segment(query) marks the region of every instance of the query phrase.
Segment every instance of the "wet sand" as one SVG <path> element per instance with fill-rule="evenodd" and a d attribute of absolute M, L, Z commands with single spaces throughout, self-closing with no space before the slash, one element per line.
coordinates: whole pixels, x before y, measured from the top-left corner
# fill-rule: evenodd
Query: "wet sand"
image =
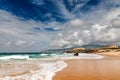
<path fill-rule="evenodd" d="M 10 62 L 12 63 L 4 63 L 0 64 L 0 78 L 4 78 L 6 76 L 12 76 L 13 77 L 27 74 L 30 74 L 30 70 L 34 70 L 33 71 L 40 69 L 39 68 L 36 64 L 32 63 L 27 64 L 25 63 L 14 63 Z"/>
<path fill-rule="evenodd" d="M 57 72 L 55 76 L 54 75 L 53 80 L 120 80 L 120 58 L 106 58 L 104 59 L 95 59 L 97 60 L 93 59 L 95 60 L 89 59 L 84 59 L 72 60 L 68 60 L 66 61 L 68 65 L 67 65 L 66 69 L 65 67 L 62 71 Z"/>
<path fill-rule="evenodd" d="M 6 62 L 8 61 L 0 61 L 0 80 L 52 80 L 53 75 L 54 77 L 55 72 L 61 71 L 63 68 L 67 66 L 67 64 L 63 61 L 48 61 L 50 62 L 42 61 L 41 63 L 41 60 L 37 60 L 29 61 L 30 60 L 26 61 L 12 61 L 14 60 L 10 61 Z"/>

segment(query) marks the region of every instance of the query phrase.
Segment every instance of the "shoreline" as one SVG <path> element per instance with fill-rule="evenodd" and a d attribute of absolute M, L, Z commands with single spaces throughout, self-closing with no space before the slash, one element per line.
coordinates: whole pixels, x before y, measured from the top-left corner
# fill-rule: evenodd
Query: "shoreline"
<path fill-rule="evenodd" d="M 35 60 L 37 61 L 32 61 L 34 62 L 30 61 L 18 62 L 0 63 L 0 73 L 1 71 L 0 76 L 0 80 L 52 80 L 52 78 L 56 72 L 60 71 L 65 67 L 68 65 L 63 61 L 46 62 L 39 62 L 39 60 Z"/>
<path fill-rule="evenodd" d="M 115 52 L 101 52 L 103 53 L 99 53 L 91 54 L 92 53 L 86 54 L 80 54 L 79 56 L 75 56 L 71 57 L 70 56 L 64 57 L 60 59 L 59 57 L 58 60 L 54 59 L 50 61 L 50 59 L 49 59 L 46 61 L 45 62 L 40 60 L 31 60 L 33 61 L 25 60 L 27 61 L 23 60 L 22 62 L 18 60 L 19 61 L 14 61 L 14 60 L 9 62 L 5 61 L 4 63 L 0 63 L 0 71 L 5 73 L 1 73 L 0 79 L 5 80 L 12 79 L 10 80 L 17 79 L 32 80 L 36 75 L 38 79 L 48 80 L 49 77 L 49 80 L 120 80 L 120 76 L 119 78 L 120 72 L 120 61 L 119 52 L 113 53 Z M 43 79 L 45 77 L 48 79 Z M 11 70 L 10 72 L 8 71 Z M 42 72 L 44 73 L 41 73 Z M 3 78 L 5 79 L 2 79 Z"/>

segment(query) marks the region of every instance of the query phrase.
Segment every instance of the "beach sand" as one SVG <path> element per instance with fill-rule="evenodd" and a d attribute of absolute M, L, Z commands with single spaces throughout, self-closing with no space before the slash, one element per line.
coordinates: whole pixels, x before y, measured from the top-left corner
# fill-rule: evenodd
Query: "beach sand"
<path fill-rule="evenodd" d="M 105 56 L 104 58 L 96 59 L 73 59 L 65 60 L 66 64 L 67 62 L 67 67 L 63 68 L 61 71 L 57 70 L 60 72 L 56 72 L 56 74 L 54 75 L 52 80 L 120 80 L 120 61 L 119 52 L 114 53 L 108 52 L 104 53 L 100 53 L 100 54 Z M 42 62 L 40 62 L 36 60 L 37 61 L 31 61 L 25 62 L 27 61 L 21 62 L 3 62 L 5 63 L 1 62 L 0 65 L 0 78 L 5 78 L 7 76 L 14 77 L 19 76 L 28 75 L 28 78 L 32 73 L 29 71 L 37 71 L 41 69 L 43 67 L 39 67 L 38 64 L 40 63 Z M 21 78 L 9 79 L 2 79 L 5 80 L 32 80 L 31 78 L 29 79 L 24 79 L 24 77 L 19 77 Z M 46 72 L 44 73 L 49 72 L 49 71 L 49 69 L 51 69 L 51 67 L 49 68 L 46 67 L 45 69 Z M 53 70 L 51 70 L 50 71 L 53 71 L 54 70 L 55 66 L 54 65 L 52 66 Z M 44 74 L 39 75 L 38 73 L 37 77 L 39 77 Z M 40 79 L 35 79 L 38 80 L 45 80 L 42 78 Z M 111 57 L 115 55 L 117 57 Z M 62 66 L 57 66 L 57 67 L 61 67 Z M 47 72 L 46 69 L 47 69 L 48 69 Z M 59 64 L 61 65 L 61 63 Z"/>
<path fill-rule="evenodd" d="M 106 58 L 104 59 L 98 59 L 94 60 L 90 59 L 84 59 L 72 60 L 68 60 L 66 61 L 68 65 L 68 66 L 61 71 L 57 72 L 55 76 L 54 75 L 53 80 L 120 80 L 120 58 Z"/>
<path fill-rule="evenodd" d="M 120 51 L 112 51 L 108 52 L 104 52 L 98 53 L 99 55 L 108 56 L 116 57 L 120 57 Z"/>

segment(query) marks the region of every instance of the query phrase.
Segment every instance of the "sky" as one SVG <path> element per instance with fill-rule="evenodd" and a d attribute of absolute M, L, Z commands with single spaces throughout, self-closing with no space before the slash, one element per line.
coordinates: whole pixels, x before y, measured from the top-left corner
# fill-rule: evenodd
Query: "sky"
<path fill-rule="evenodd" d="M 0 0 L 0 52 L 38 52 L 44 50 L 51 49 L 68 48 L 85 45 L 108 45 L 113 44 L 120 45 L 120 0 Z"/>

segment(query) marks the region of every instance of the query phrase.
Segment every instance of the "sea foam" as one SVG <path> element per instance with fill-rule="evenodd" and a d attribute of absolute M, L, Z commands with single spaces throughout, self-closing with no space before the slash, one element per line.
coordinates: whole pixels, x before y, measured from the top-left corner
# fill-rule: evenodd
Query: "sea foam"
<path fill-rule="evenodd" d="M 80 53 L 79 56 L 81 59 L 100 59 L 104 58 L 104 56 L 96 54 L 92 54 L 90 53 L 88 54 L 84 53 Z"/>
<path fill-rule="evenodd" d="M 73 56 L 73 54 L 71 54 L 68 56 L 63 57 L 59 57 L 59 59 L 65 60 L 72 59 L 103 59 L 104 57 L 104 56 L 96 54 L 90 54 L 92 53 L 88 54 L 84 53 L 79 53 L 79 55 L 77 56 Z"/>
<path fill-rule="evenodd" d="M 4 60 L 15 59 L 29 59 L 29 56 L 27 55 L 10 55 L 8 56 L 4 56 L 0 57 L 0 60 Z"/>
<path fill-rule="evenodd" d="M 35 71 L 31 71 L 31 73 L 29 74 L 27 74 L 19 76 L 11 77 L 12 76 L 7 76 L 4 78 L 0 78 L 0 80 L 52 80 L 52 78 L 55 74 L 55 72 L 60 71 L 68 65 L 63 61 L 57 61 L 55 62 L 50 62 L 38 63 L 38 64 L 40 68 L 39 70 Z"/>

